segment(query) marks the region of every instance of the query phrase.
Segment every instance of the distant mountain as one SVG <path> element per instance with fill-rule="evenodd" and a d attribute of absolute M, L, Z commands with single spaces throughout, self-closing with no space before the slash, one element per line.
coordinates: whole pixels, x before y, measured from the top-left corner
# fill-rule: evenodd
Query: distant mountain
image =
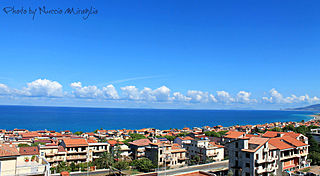
<path fill-rule="evenodd" d="M 320 111 L 320 104 L 314 104 L 316 105 L 305 106 L 307 107 L 293 108 L 289 108 L 285 110 L 290 110 L 305 111 Z"/>

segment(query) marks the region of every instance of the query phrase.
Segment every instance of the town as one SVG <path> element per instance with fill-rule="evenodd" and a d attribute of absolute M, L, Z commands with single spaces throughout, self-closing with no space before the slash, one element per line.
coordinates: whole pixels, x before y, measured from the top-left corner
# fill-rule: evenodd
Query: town
<path fill-rule="evenodd" d="M 151 128 L 132 130 L 125 129 L 115 130 L 98 129 L 93 132 L 79 132 L 46 130 L 30 131 L 26 129 L 0 130 L 0 176 L 15 175 L 77 175 L 81 173 L 100 175 L 216 175 L 254 176 L 281 175 L 320 175 L 320 137 L 320 121 L 316 118 L 310 121 L 292 122 L 278 122 L 254 125 L 237 125 L 229 127 L 224 127 L 220 125 L 177 129 L 162 130 Z"/>

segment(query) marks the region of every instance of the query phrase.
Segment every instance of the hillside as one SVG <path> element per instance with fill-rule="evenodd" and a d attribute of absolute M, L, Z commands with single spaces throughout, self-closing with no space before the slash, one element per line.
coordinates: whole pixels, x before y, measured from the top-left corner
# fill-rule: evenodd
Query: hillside
<path fill-rule="evenodd" d="M 290 110 L 305 111 L 320 111 L 320 104 L 314 104 L 316 105 L 305 106 L 307 107 L 293 108 L 288 109 L 286 110 Z"/>

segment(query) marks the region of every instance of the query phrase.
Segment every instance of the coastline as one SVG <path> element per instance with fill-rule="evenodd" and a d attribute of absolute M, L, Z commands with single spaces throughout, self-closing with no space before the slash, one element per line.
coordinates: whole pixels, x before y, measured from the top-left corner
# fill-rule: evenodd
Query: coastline
<path fill-rule="evenodd" d="M 320 120 L 320 115 L 310 115 L 308 116 L 313 117 L 313 120 Z"/>

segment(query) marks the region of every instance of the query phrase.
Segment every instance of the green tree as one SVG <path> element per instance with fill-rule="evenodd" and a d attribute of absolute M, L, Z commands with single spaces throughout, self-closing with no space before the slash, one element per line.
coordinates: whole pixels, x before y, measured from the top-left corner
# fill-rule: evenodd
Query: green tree
<path fill-rule="evenodd" d="M 204 132 L 206 136 L 211 137 L 220 137 L 222 136 L 218 133 L 214 131 L 208 131 Z"/>
<path fill-rule="evenodd" d="M 276 127 L 269 130 L 270 131 L 282 132 L 282 129 L 278 127 Z"/>
<path fill-rule="evenodd" d="M 114 161 L 114 155 L 108 152 L 104 152 L 101 156 L 100 154 L 100 157 L 95 160 L 94 160 L 93 164 L 98 168 L 96 169 L 104 169 L 108 168 L 113 165 Z"/>
<path fill-rule="evenodd" d="M 320 165 L 320 153 L 316 152 L 312 151 L 314 152 L 310 152 L 310 154 L 308 156 L 309 159 L 311 159 L 311 164 L 314 165 Z"/>
<path fill-rule="evenodd" d="M 176 135 L 178 137 L 184 137 L 188 135 L 190 133 L 183 132 Z"/>
<path fill-rule="evenodd" d="M 177 137 L 175 136 L 173 136 L 165 135 L 164 137 L 170 141 L 175 141 L 173 140 Z"/>
<path fill-rule="evenodd" d="M 84 133 L 81 131 L 77 131 L 79 132 L 75 132 L 74 134 L 79 136 Z"/>
<path fill-rule="evenodd" d="M 26 144 L 18 144 L 18 147 L 30 147 L 30 145 Z"/>
<path fill-rule="evenodd" d="M 124 160 L 120 160 L 122 161 L 115 162 L 113 165 L 113 167 L 121 171 L 129 168 L 129 162 L 128 162 Z"/>
<path fill-rule="evenodd" d="M 155 168 L 156 168 L 156 164 L 155 166 L 152 161 L 150 159 L 146 158 L 142 158 L 140 159 L 139 159 L 132 161 L 131 165 L 135 167 L 135 168 L 141 172 L 148 172 Z"/>

